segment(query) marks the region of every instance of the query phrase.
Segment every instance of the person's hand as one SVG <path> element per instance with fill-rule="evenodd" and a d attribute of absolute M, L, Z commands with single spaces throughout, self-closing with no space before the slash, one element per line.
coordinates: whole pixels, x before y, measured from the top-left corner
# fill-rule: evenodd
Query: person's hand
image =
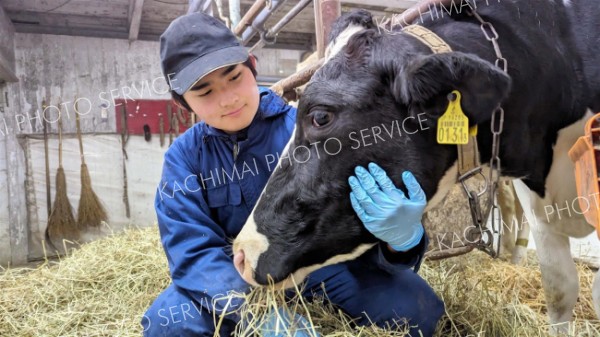
<path fill-rule="evenodd" d="M 272 310 L 268 313 L 266 315 L 260 327 L 261 335 L 263 337 L 321 337 L 314 329 L 308 320 L 302 316 L 296 313 L 293 314 L 293 320 L 289 311 L 289 310 L 282 308 L 277 308 L 277 310 Z"/>
<path fill-rule="evenodd" d="M 369 171 L 359 165 L 355 169 L 356 176 L 349 177 L 349 183 L 352 190 L 350 194 L 351 203 L 353 208 L 364 225 L 375 237 L 389 244 L 391 248 L 397 251 L 406 251 L 417 245 L 421 240 L 424 234 L 424 230 L 421 221 L 426 204 L 426 195 L 411 172 L 405 171 L 401 177 L 408 190 L 409 198 L 406 197 L 402 190 L 397 188 L 383 169 L 372 162 L 368 166 Z"/>

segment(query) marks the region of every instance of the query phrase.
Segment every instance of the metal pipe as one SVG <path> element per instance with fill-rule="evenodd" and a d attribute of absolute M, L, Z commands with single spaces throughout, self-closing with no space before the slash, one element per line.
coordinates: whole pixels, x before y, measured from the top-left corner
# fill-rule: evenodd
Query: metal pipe
<path fill-rule="evenodd" d="M 240 4 L 240 0 L 229 0 L 229 16 L 231 24 L 231 27 L 236 27 L 241 20 Z"/>
<path fill-rule="evenodd" d="M 215 0 L 217 7 L 218 14 L 221 19 L 222 20 L 226 23 L 225 24 L 228 28 L 231 27 L 231 23 L 229 17 L 228 17 L 224 15 L 223 6 L 223 1 L 221 0 Z"/>
<path fill-rule="evenodd" d="M 189 4 L 187 12 L 187 14 L 193 13 L 198 11 L 201 5 L 204 1 L 205 0 L 189 0 Z"/>
<path fill-rule="evenodd" d="M 252 5 L 233 30 L 233 31 L 236 36 L 240 36 L 245 29 L 249 26 L 259 12 L 265 4 L 267 0 L 256 0 L 256 2 Z"/>
<path fill-rule="evenodd" d="M 204 4 L 202 8 L 202 12 L 210 15 L 213 16 L 212 0 L 205 0 Z"/>
<path fill-rule="evenodd" d="M 194 13 L 199 11 L 206 12 L 207 7 L 211 4 L 212 0 L 189 0 L 189 4 L 187 14 Z"/>
<path fill-rule="evenodd" d="M 263 35 L 259 41 L 249 50 L 252 52 L 256 49 L 259 49 L 265 46 L 268 42 L 268 40 L 273 40 L 276 36 L 283 28 L 286 25 L 310 4 L 314 0 L 302 0 L 297 4 L 278 22 L 274 26 L 269 29 L 267 33 Z"/>
<path fill-rule="evenodd" d="M 252 23 L 252 25 L 245 30 L 242 35 L 242 44 L 247 44 L 252 37 L 258 32 L 265 33 L 264 25 L 271 15 L 281 7 L 287 0 L 271 0 L 271 8 L 265 8 L 260 12 Z"/>

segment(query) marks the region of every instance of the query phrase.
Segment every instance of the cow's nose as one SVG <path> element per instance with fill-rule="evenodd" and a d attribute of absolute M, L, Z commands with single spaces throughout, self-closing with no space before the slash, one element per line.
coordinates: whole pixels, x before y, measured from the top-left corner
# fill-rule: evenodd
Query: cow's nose
<path fill-rule="evenodd" d="M 244 275 L 245 263 L 245 258 L 244 251 L 240 249 L 240 250 L 235 253 L 233 261 L 235 267 L 239 274 L 243 276 Z"/>
<path fill-rule="evenodd" d="M 248 283 L 252 285 L 256 286 L 258 285 L 254 279 L 254 273 L 251 267 L 246 268 L 246 258 L 243 250 L 239 249 L 234 255 L 233 261 L 236 269 L 243 279 Z"/>

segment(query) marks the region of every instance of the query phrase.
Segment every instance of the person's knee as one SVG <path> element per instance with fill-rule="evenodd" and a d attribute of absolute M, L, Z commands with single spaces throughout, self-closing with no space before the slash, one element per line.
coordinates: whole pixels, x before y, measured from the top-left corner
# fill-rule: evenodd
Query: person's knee
<path fill-rule="evenodd" d="M 433 335 L 440 320 L 445 312 L 445 307 L 443 303 L 430 287 L 427 292 L 425 291 L 419 295 L 417 299 L 413 302 L 413 306 L 408 306 L 405 315 L 409 320 L 410 331 L 412 336 L 431 336 Z"/>
<path fill-rule="evenodd" d="M 362 325 L 370 324 L 374 324 L 382 328 L 386 328 L 401 331 L 407 328 L 410 336 L 419 336 L 430 337 L 435 333 L 437 325 L 445 311 L 443 302 L 436 297 L 424 306 L 423 303 L 405 303 L 401 306 L 397 306 L 393 309 L 385 311 L 380 311 L 377 316 L 371 317 L 365 311 L 358 323 Z"/>
<path fill-rule="evenodd" d="M 141 322 L 143 329 L 143 335 L 147 337 L 168 336 L 213 336 L 215 330 L 212 317 L 208 318 L 202 316 L 209 316 L 209 313 L 195 312 L 189 311 L 189 305 L 186 303 L 181 303 L 162 307 L 153 305 L 143 316 Z"/>
<path fill-rule="evenodd" d="M 423 303 L 419 303 L 420 307 L 415 314 L 415 321 L 418 321 L 420 326 L 427 326 L 433 334 L 437 325 L 437 324 L 445 312 L 445 307 L 443 302 L 432 291 L 432 295 L 427 301 Z"/>
<path fill-rule="evenodd" d="M 418 328 L 415 330 L 411 328 L 412 332 L 420 330 L 424 336 L 432 335 L 438 322 L 445 312 L 444 304 L 430 286 L 421 278 L 410 270 L 402 279 L 396 280 L 385 287 L 381 286 L 363 290 L 360 294 L 352 299 L 344 308 L 351 314 L 357 314 L 360 310 L 360 319 L 356 322 L 361 325 L 373 323 L 381 327 L 393 327 L 408 322 L 409 326 Z"/>
<path fill-rule="evenodd" d="M 154 302 L 142 317 L 141 322 L 144 337 L 167 336 L 213 336 L 215 333 L 215 326 L 213 314 L 198 304 L 192 299 L 176 289 L 171 287 L 165 290 Z M 225 318 L 220 331 L 221 336 L 228 336 L 236 325 Z"/>

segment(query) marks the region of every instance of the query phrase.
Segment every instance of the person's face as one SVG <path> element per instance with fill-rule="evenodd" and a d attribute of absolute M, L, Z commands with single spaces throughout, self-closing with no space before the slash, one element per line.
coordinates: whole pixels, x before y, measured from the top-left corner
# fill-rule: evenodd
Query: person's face
<path fill-rule="evenodd" d="M 191 89 L 184 93 L 183 97 L 191 108 L 206 124 L 229 133 L 240 131 L 250 125 L 258 109 L 259 103 L 259 93 L 257 83 L 250 69 L 242 63 L 217 69 L 206 75 L 193 85 Z"/>

